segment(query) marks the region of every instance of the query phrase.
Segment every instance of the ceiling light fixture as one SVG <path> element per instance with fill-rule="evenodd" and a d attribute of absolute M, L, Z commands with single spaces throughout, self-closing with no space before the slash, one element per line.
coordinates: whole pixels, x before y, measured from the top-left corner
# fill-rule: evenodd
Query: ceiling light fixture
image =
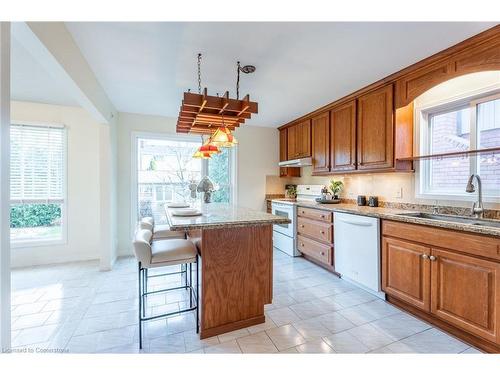
<path fill-rule="evenodd" d="M 239 81 L 240 71 L 247 74 L 255 71 L 255 66 L 247 65 L 241 67 L 239 61 L 237 64 L 237 80 L 236 84 L 237 98 L 233 99 L 229 98 L 229 93 L 227 90 L 223 96 L 214 96 L 208 95 L 207 88 L 201 89 L 201 63 L 202 55 L 198 53 L 197 58 L 198 73 L 197 77 L 198 85 L 198 93 L 193 93 L 189 90 L 184 93 L 177 124 L 176 129 L 178 133 L 211 134 L 220 127 L 227 128 L 223 133 L 230 133 L 236 128 L 244 124 L 247 119 L 250 119 L 252 114 L 258 113 L 258 103 L 250 101 L 249 95 L 246 95 L 243 99 L 239 100 Z"/>

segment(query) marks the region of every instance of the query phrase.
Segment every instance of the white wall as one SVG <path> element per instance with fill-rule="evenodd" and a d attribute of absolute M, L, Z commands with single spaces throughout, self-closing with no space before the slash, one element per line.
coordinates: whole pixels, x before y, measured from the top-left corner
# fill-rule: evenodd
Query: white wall
<path fill-rule="evenodd" d="M 266 193 L 266 176 L 272 175 L 276 176 L 279 172 L 278 164 L 279 160 L 279 134 L 277 130 L 273 128 L 259 127 L 243 126 L 235 131 L 235 135 L 239 141 L 238 150 L 238 205 L 241 206 L 259 210 L 265 210 L 266 206 L 264 198 Z"/>
<path fill-rule="evenodd" d="M 239 141 L 237 154 L 238 160 L 237 174 L 238 196 L 238 205 L 259 210 L 265 210 L 264 198 L 266 191 L 266 174 L 276 175 L 278 171 L 279 144 L 278 133 L 275 129 L 260 127 L 253 127 L 244 125 L 234 133 Z M 169 134 L 175 134 L 176 118 L 126 113 L 118 113 L 118 174 L 117 178 L 118 184 L 118 243 L 119 255 L 127 255 L 132 254 L 131 243 L 131 237 L 133 229 L 131 225 L 131 205 L 132 199 L 131 195 L 132 149 L 131 140 L 133 132 L 145 132 Z"/>
<path fill-rule="evenodd" d="M 68 152 L 67 165 L 67 242 L 61 245 L 41 246 L 35 246 L 24 248 L 13 248 L 11 252 L 12 258 L 12 266 L 16 267 L 37 264 L 46 264 L 79 260 L 97 259 L 101 256 L 100 235 L 100 193 L 101 189 L 100 180 L 100 127 L 107 126 L 98 124 L 85 110 L 75 107 L 68 107 L 26 102 L 11 102 L 11 116 L 12 122 L 31 122 L 64 124 L 67 128 L 67 148 Z"/>

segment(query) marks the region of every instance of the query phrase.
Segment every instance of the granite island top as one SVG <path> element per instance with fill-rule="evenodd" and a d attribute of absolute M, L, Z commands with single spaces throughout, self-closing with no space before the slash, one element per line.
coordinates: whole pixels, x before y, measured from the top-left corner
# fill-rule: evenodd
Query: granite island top
<path fill-rule="evenodd" d="M 475 225 L 466 223 L 459 223 L 450 221 L 429 219 L 400 215 L 406 213 L 414 213 L 418 211 L 381 207 L 358 206 L 355 204 L 344 203 L 334 204 L 323 204 L 315 202 L 298 200 L 300 201 L 288 202 L 299 206 L 320 209 L 335 212 L 340 212 L 366 216 L 375 217 L 402 222 L 431 226 L 454 230 L 494 236 L 500 238 L 500 228 L 492 226 Z M 490 220 L 495 223 L 498 223 L 498 220 Z"/>
<path fill-rule="evenodd" d="M 166 212 L 167 220 L 171 230 L 207 229 L 212 228 L 237 227 L 246 226 L 276 224 L 289 224 L 291 221 L 285 217 L 269 214 L 265 212 L 223 203 L 211 203 L 203 204 L 198 207 L 201 211 L 203 215 L 188 217 L 176 216 L 172 215 L 172 211 L 176 208 L 166 208 Z"/>

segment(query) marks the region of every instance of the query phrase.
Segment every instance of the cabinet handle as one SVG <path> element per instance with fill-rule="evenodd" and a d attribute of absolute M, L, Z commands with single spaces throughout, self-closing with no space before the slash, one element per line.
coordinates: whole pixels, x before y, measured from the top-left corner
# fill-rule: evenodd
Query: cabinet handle
<path fill-rule="evenodd" d="M 319 253 L 323 256 L 326 254 L 323 252 Z"/>
<path fill-rule="evenodd" d="M 438 260 L 436 259 L 438 258 L 432 255 L 428 257 L 430 258 L 429 259 L 432 261 Z"/>
<path fill-rule="evenodd" d="M 320 217 L 324 219 L 325 217 L 325 215 L 320 215 L 322 216 Z"/>
<path fill-rule="evenodd" d="M 304 243 L 301 243 L 301 247 L 304 247 Z"/>
<path fill-rule="evenodd" d="M 428 255 L 427 254 L 423 254 L 420 256 L 424 259 L 427 259 L 428 257 Z"/>
<path fill-rule="evenodd" d="M 304 225 L 302 223 L 301 228 L 304 228 Z"/>
<path fill-rule="evenodd" d="M 320 231 L 321 234 L 325 234 L 325 232 L 324 231 Z"/>

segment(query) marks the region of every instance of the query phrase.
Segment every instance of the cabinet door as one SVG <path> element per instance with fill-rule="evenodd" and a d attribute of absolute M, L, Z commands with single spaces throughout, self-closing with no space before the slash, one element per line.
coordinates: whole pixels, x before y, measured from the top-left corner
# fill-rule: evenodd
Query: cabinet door
<path fill-rule="evenodd" d="M 368 170 L 392 168 L 394 164 L 393 94 L 393 86 L 390 84 L 358 98 L 357 119 L 357 169 Z"/>
<path fill-rule="evenodd" d="M 282 161 L 286 161 L 288 156 L 287 153 L 287 129 L 280 129 L 279 134 L 280 141 L 279 148 L 280 146 L 279 153 L 279 160 Z M 288 173 L 287 168 L 280 167 L 280 177 L 287 176 Z"/>
<path fill-rule="evenodd" d="M 297 128 L 296 133 L 296 152 L 298 158 L 311 157 L 311 120 L 306 120 L 296 125 Z"/>
<path fill-rule="evenodd" d="M 431 312 L 438 317 L 445 321 L 471 333 L 493 342 L 500 343 L 500 319 L 499 315 L 500 301 L 500 264 L 495 262 L 480 259 L 443 250 L 433 248 L 432 252 L 431 271 L 432 276 L 431 289 Z"/>
<path fill-rule="evenodd" d="M 287 132 L 288 132 L 286 127 L 285 129 L 281 129 L 279 134 L 280 136 L 280 161 L 284 161 L 288 160 L 288 155 L 287 151 L 288 145 Z M 280 177 L 286 177 L 284 176 L 293 177 L 300 177 L 300 168 L 292 168 L 280 167 Z"/>
<path fill-rule="evenodd" d="M 328 172 L 330 168 L 330 122 L 329 113 L 327 112 L 312 119 L 312 173 Z"/>
<path fill-rule="evenodd" d="M 356 169 L 356 102 L 354 100 L 331 110 L 331 171 L 339 171 L 352 170 Z"/>
<path fill-rule="evenodd" d="M 297 125 L 294 125 L 287 128 L 287 160 L 291 160 L 296 159 L 298 155 L 297 144 Z"/>
<path fill-rule="evenodd" d="M 430 311 L 430 285 L 431 277 L 430 272 L 431 266 L 428 257 L 430 254 L 430 248 L 409 242 L 386 237 L 383 237 L 382 244 L 382 289 L 388 294 L 408 303 L 422 310 L 426 311 Z"/>

